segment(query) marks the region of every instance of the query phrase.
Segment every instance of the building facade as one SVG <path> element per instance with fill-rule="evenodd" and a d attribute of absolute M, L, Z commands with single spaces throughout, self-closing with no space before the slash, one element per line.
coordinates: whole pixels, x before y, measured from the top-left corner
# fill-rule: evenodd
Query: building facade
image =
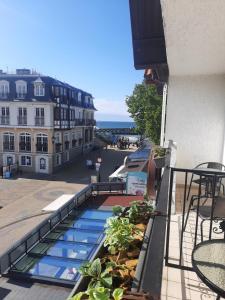
<path fill-rule="evenodd" d="M 92 95 L 48 76 L 43 76 L 26 69 L 17 69 L 15 74 L 7 74 L 0 70 L 0 166 L 17 165 L 21 171 L 50 174 L 56 169 L 75 158 L 79 154 L 91 150 L 93 138 L 93 129 L 95 125 L 94 114 L 95 109 Z"/>

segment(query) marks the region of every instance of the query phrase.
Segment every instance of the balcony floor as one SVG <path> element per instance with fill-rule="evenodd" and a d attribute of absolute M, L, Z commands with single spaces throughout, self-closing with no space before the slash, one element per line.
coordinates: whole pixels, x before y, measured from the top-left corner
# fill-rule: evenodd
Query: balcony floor
<path fill-rule="evenodd" d="M 166 267 L 164 264 L 163 273 L 163 277 L 161 293 L 161 299 L 164 300 L 180 299 L 185 300 L 216 299 L 216 295 L 199 279 L 195 272 L 187 271 L 178 269 L 171 267 Z M 170 239 L 169 258 L 169 263 L 178 263 L 179 257 L 179 249 L 180 233 L 182 221 L 182 214 L 177 214 L 172 216 L 171 223 Z M 191 212 L 184 237 L 183 254 L 183 262 L 186 265 L 191 267 L 191 255 L 193 247 L 194 241 L 195 217 L 196 213 Z M 204 226 L 207 231 L 207 221 Z M 221 238 L 221 235 L 217 236 L 212 238 Z M 200 240 L 200 233 L 199 235 L 199 242 Z"/>

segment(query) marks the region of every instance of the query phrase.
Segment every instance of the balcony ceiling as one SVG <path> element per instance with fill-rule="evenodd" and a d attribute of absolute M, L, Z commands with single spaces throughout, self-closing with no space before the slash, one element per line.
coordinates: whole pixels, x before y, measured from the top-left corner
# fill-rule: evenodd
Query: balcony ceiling
<path fill-rule="evenodd" d="M 161 0 L 161 4 L 166 44 L 167 59 L 170 75 L 198 75 L 221 74 L 225 74 L 225 0 Z"/>

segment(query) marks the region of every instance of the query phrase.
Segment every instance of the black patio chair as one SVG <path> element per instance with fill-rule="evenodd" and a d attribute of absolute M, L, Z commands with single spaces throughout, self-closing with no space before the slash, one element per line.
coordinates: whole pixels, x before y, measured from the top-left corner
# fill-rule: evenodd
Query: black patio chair
<path fill-rule="evenodd" d="M 208 198 L 212 198 L 214 193 L 214 197 L 218 197 L 220 193 L 221 185 L 223 189 L 223 196 L 224 194 L 224 186 L 222 182 L 222 177 L 220 177 L 216 178 L 215 191 L 214 190 L 212 181 L 209 176 L 206 176 L 202 175 L 200 179 L 199 176 L 201 175 L 198 175 L 193 172 L 192 174 L 187 197 L 187 201 L 189 201 L 190 194 L 191 188 L 193 183 L 200 185 L 201 183 L 201 190 L 202 192 L 202 188 L 204 189 L 204 193 L 201 193 L 200 198 L 204 199 L 203 203 L 200 205 L 202 206 L 206 203 Z M 198 165 L 193 169 L 199 169 L 203 168 L 214 169 L 218 170 L 225 171 L 225 167 L 223 164 L 216 162 L 206 162 Z M 200 195 L 192 195 L 188 207 L 187 214 L 184 226 L 184 232 L 186 227 L 190 211 L 194 205 L 194 201 L 198 200 L 199 196 Z M 198 176 L 198 179 L 193 177 Z"/>
<path fill-rule="evenodd" d="M 199 216 L 201 219 L 200 227 L 201 233 L 201 241 L 203 241 L 204 237 L 203 226 L 205 222 L 206 221 L 210 221 L 212 217 L 212 221 L 221 220 L 221 219 L 225 219 L 225 198 L 224 196 L 220 197 L 220 196 L 216 198 L 215 197 L 214 206 L 210 205 L 204 205 L 199 207 Z"/>

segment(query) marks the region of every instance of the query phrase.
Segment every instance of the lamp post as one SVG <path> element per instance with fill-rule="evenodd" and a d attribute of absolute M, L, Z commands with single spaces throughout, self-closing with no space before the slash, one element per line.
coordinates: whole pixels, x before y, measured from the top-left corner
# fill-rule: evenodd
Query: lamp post
<path fill-rule="evenodd" d="M 100 182 L 101 181 L 100 170 L 101 165 L 102 161 L 102 158 L 99 157 L 98 159 L 97 157 L 97 161 L 95 165 L 97 173 L 97 181 Z"/>

